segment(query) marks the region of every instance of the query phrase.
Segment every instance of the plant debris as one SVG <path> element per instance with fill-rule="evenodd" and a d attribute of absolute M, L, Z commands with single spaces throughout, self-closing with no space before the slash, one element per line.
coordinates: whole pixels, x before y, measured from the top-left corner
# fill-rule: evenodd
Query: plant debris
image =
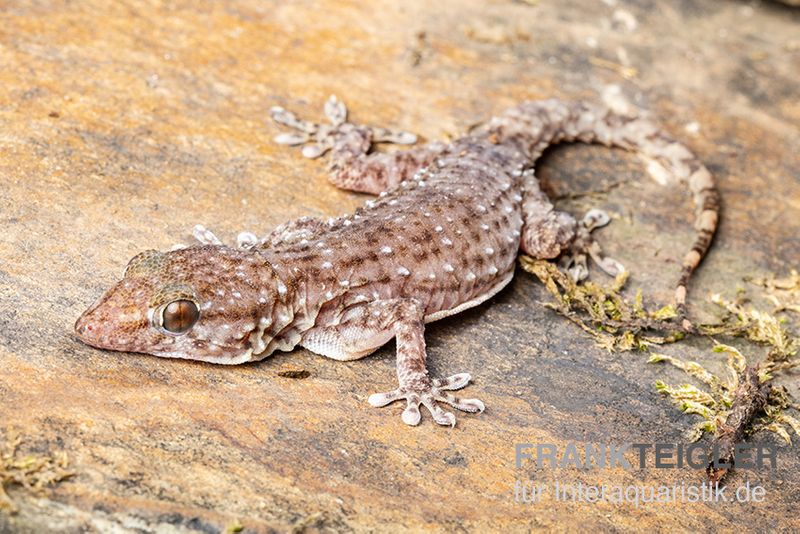
<path fill-rule="evenodd" d="M 766 296 L 775 306 L 773 313 L 777 313 L 790 311 L 800 315 L 800 273 L 796 270 L 792 269 L 788 277 L 779 279 L 774 277 L 766 278 L 751 278 L 745 280 L 764 289 Z"/>
<path fill-rule="evenodd" d="M 733 465 L 734 446 L 748 435 L 760 430 L 772 431 L 791 445 L 790 429 L 800 436 L 800 420 L 786 413 L 789 409 L 799 410 L 800 406 L 792 402 L 785 388 L 774 386 L 772 382 L 776 374 L 799 366 L 800 337 L 787 327 L 787 319 L 777 313 L 800 313 L 800 274 L 793 269 L 787 278 L 768 278 L 747 280 L 763 289 L 763 297 L 775 307 L 771 312 L 755 308 L 741 291 L 736 300 L 728 300 L 719 295 L 712 295 L 709 299 L 723 310 L 723 316 L 717 323 L 698 325 L 691 333 L 695 335 L 742 338 L 751 343 L 768 348 L 768 353 L 761 363 L 748 363 L 747 358 L 735 347 L 714 341 L 713 352 L 727 354 L 727 376 L 720 377 L 706 370 L 701 364 L 658 353 L 651 354 L 648 363 L 666 362 L 682 370 L 703 384 L 704 389 L 691 384 L 672 386 L 659 379 L 655 384 L 656 390 L 674 401 L 682 412 L 699 416 L 702 420 L 693 426 L 687 436 L 690 442 L 696 442 L 706 433 L 714 435 L 712 447 L 719 452 L 719 463 Z M 522 268 L 538 277 L 553 298 L 546 306 L 565 316 L 589 334 L 599 346 L 609 351 L 649 350 L 653 345 L 662 345 L 683 339 L 688 333 L 672 320 L 678 316 L 674 307 L 668 305 L 656 310 L 648 310 L 643 305 L 641 291 L 637 291 L 634 301 L 630 302 L 620 294 L 628 278 L 628 271 L 622 271 L 608 287 L 589 281 L 578 284 L 551 262 L 522 255 L 520 259 Z M 710 482 L 720 482 L 729 469 L 710 463 L 706 471 Z"/>
<path fill-rule="evenodd" d="M 324 520 L 324 516 L 322 512 L 315 512 L 299 520 L 292 526 L 291 533 L 294 534 L 303 534 L 307 529 L 319 526 Z"/>
<path fill-rule="evenodd" d="M 240 521 L 236 520 L 226 526 L 224 530 L 225 534 L 235 534 L 243 531 L 244 527 Z"/>
<path fill-rule="evenodd" d="M 746 306 L 743 299 L 736 301 L 729 301 L 716 294 L 711 296 L 711 301 L 725 310 L 727 314 L 720 323 L 713 325 L 705 325 L 701 328 L 703 333 L 711 335 L 726 335 L 736 337 L 743 337 L 756 343 L 769 345 L 770 349 L 763 372 L 768 373 L 795 366 L 799 363 L 793 359 L 800 348 L 800 338 L 790 333 L 785 326 L 786 320 L 770 313 L 757 309 L 752 306 Z"/>
<path fill-rule="evenodd" d="M 709 372 L 698 363 L 655 353 L 648 359 L 649 363 L 666 362 L 681 369 L 706 385 L 710 391 L 704 391 L 690 384 L 672 387 L 659 380 L 655 384 L 656 390 L 672 399 L 684 413 L 700 415 L 703 420 L 692 428 L 688 437 L 692 441 L 698 441 L 706 432 L 715 435 L 711 446 L 720 452 L 721 464 L 732 464 L 734 446 L 748 435 L 763 430 L 774 432 L 791 445 L 790 429 L 800 436 L 800 420 L 786 413 L 788 409 L 799 410 L 800 406 L 791 402 L 785 388 L 775 387 L 772 382 L 776 374 L 798 366 L 797 354 L 800 349 L 800 338 L 786 327 L 785 319 L 744 304 L 746 300 L 729 301 L 718 295 L 712 295 L 711 300 L 727 313 L 719 324 L 702 326 L 703 333 L 745 338 L 749 342 L 768 347 L 768 353 L 761 363 L 749 364 L 745 356 L 735 347 L 715 342 L 714 352 L 727 354 L 727 379 L 723 379 Z M 711 464 L 707 468 L 708 479 L 713 482 L 720 482 L 729 469 Z M 781 286 L 793 296 L 793 292 L 800 292 L 800 284 L 794 281 Z M 778 302 L 775 310 L 786 311 L 792 310 Z M 762 285 L 769 291 L 776 286 Z M 797 279 L 797 272 L 792 270 L 792 278 Z"/>
<path fill-rule="evenodd" d="M 565 316 L 593 337 L 597 344 L 609 351 L 646 350 L 649 346 L 675 342 L 686 335 L 678 323 L 669 322 L 678 316 L 674 306 L 668 305 L 656 310 L 647 310 L 643 304 L 641 291 L 637 292 L 634 302 L 630 303 L 620 294 L 629 276 L 629 271 L 622 271 L 608 287 L 589 281 L 579 284 L 548 260 L 539 260 L 524 255 L 519 258 L 523 269 L 538 277 L 555 301 L 543 304 Z M 662 335 L 652 334 L 659 331 Z"/>
<path fill-rule="evenodd" d="M 52 455 L 22 455 L 20 449 L 23 439 L 14 430 L 9 428 L 6 432 L 5 441 L 0 447 L 0 510 L 4 509 L 13 514 L 17 512 L 18 508 L 6 492 L 6 488 L 17 485 L 36 493 L 40 493 L 47 486 L 53 485 L 74 476 L 75 472 L 68 470 L 69 464 L 66 453 L 62 452 Z"/>
<path fill-rule="evenodd" d="M 295 365 L 289 364 L 285 364 L 275 373 L 280 377 L 296 379 L 304 379 L 310 376 L 311 373 L 307 370 L 301 367 Z"/>

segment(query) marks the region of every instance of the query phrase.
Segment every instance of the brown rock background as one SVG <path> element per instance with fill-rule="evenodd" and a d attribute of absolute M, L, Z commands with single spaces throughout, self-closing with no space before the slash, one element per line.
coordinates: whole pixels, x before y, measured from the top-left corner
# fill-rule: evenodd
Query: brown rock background
<path fill-rule="evenodd" d="M 394 381 L 392 345 L 365 360 L 347 363 L 326 360 L 300 350 L 237 369 L 100 351 L 81 345 L 71 337 L 73 320 L 118 276 L 135 252 L 190 241 L 190 227 L 201 222 L 229 240 L 243 229 L 264 233 L 280 222 L 303 215 L 334 215 L 354 208 L 365 199 L 327 185 L 323 166 L 270 142 L 277 129 L 267 122 L 267 109 L 276 103 L 316 119 L 326 96 L 334 92 L 348 103 L 356 120 L 411 130 L 431 139 L 454 135 L 523 98 L 596 98 L 611 83 L 695 149 L 718 177 L 725 206 L 718 238 L 693 287 L 699 312 L 711 313 L 700 301 L 709 291 L 733 294 L 745 274 L 786 273 L 800 258 L 800 11 L 774 3 L 648 0 L 375 2 L 317 1 L 283 2 L 17 1 L 3 3 L 0 19 L 0 420 L 27 435 L 26 452 L 66 451 L 77 476 L 38 496 L 11 488 L 21 512 L 14 517 L 0 511 L 0 531 L 219 531 L 239 520 L 248 532 L 282 531 L 404 531 L 633 530 L 799 529 L 800 449 L 781 446 L 779 471 L 740 472 L 731 483 L 760 483 L 768 490 L 765 503 L 619 506 L 554 502 L 514 504 L 512 490 L 516 478 L 600 484 L 676 484 L 700 481 L 700 474 L 689 470 L 531 472 L 514 469 L 514 442 L 679 442 L 694 418 L 682 415 L 652 389 L 654 379 L 686 380 L 678 371 L 645 364 L 643 355 L 604 353 L 567 322 L 542 307 L 545 291 L 522 271 L 512 286 L 485 305 L 428 328 L 433 372 L 471 371 L 477 380 L 467 391 L 489 406 L 480 417 L 462 415 L 453 431 L 435 427 L 429 417 L 415 430 L 401 424 L 399 405 L 379 410 L 367 406 L 367 394 L 389 388 Z M 642 287 L 651 302 L 667 301 L 690 230 L 687 196 L 653 184 L 633 157 L 597 147 L 556 148 L 543 160 L 541 173 L 558 192 L 586 190 L 610 180 L 633 180 L 596 203 L 619 216 L 601 235 L 606 250 L 633 270 L 632 288 Z M 721 369 L 707 342 L 698 339 L 667 351 Z M 281 379 L 276 372 L 289 361 L 311 372 L 305 380 Z M 796 375 L 783 382 L 798 395 Z M 584 201 L 570 207 L 578 214 L 589 206 Z"/>

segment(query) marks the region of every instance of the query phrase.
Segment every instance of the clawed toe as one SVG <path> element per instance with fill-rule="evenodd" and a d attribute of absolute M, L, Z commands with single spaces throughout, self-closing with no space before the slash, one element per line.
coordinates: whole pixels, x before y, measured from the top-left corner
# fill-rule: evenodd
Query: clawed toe
<path fill-rule="evenodd" d="M 429 410 L 432 415 L 435 422 L 440 425 L 454 427 L 456 423 L 456 418 L 452 412 L 447 412 L 437 405 L 432 395 L 424 395 L 421 400 L 423 405 Z"/>
<path fill-rule="evenodd" d="M 433 379 L 433 386 L 441 390 L 457 390 L 463 388 L 470 382 L 472 377 L 469 373 L 459 373 L 443 379 Z"/>
<path fill-rule="evenodd" d="M 456 423 L 456 418 L 454 414 L 441 408 L 438 403 L 443 402 L 461 411 L 472 413 L 479 413 L 485 411 L 485 406 L 483 402 L 477 399 L 461 399 L 447 392 L 465 387 L 472 378 L 468 373 L 460 373 L 444 379 L 434 379 L 429 386 L 415 389 L 398 388 L 390 392 L 371 394 L 368 401 L 373 407 L 382 407 L 398 400 L 404 399 L 408 402 L 402 414 L 402 421 L 411 426 L 417 426 L 421 420 L 420 405 L 425 406 L 431 414 L 435 422 L 440 425 L 454 427 Z"/>
<path fill-rule="evenodd" d="M 399 399 L 405 397 L 399 388 L 391 392 L 371 394 L 368 400 L 369 404 L 370 404 L 374 407 L 382 407 L 387 405 Z"/>
<path fill-rule="evenodd" d="M 421 414 L 419 410 L 420 399 L 418 395 L 414 394 L 410 394 L 407 399 L 407 406 L 403 412 L 401 417 L 404 423 L 411 426 L 415 426 L 419 424 L 421 418 Z"/>
<path fill-rule="evenodd" d="M 333 126 L 337 127 L 345 123 L 347 118 L 347 109 L 343 102 L 340 101 L 335 95 L 331 95 L 324 105 L 324 113 Z"/>
<path fill-rule="evenodd" d="M 243 249 L 247 249 L 251 248 L 255 246 L 260 242 L 257 236 L 251 232 L 240 232 L 237 237 L 237 246 Z"/>
<path fill-rule="evenodd" d="M 384 143 L 389 143 L 405 145 L 415 144 L 418 139 L 416 135 L 408 132 L 377 127 L 371 127 L 372 136 L 373 142 Z"/>
<path fill-rule="evenodd" d="M 444 402 L 462 411 L 473 413 L 480 413 L 485 410 L 485 406 L 483 402 L 478 399 L 462 399 L 447 393 L 441 393 L 434 398 L 438 401 Z"/>
<path fill-rule="evenodd" d="M 587 212 L 581 222 L 581 225 L 589 232 L 602 227 L 608 225 L 610 221 L 610 216 L 604 211 L 596 208 L 592 208 Z"/>

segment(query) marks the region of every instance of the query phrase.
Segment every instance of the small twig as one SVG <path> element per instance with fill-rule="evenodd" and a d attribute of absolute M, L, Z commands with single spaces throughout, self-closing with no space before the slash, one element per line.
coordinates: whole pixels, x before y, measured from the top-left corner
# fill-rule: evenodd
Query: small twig
<path fill-rule="evenodd" d="M 766 407 L 772 383 L 760 383 L 758 375 L 758 365 L 747 366 L 739 378 L 739 384 L 734 394 L 734 399 L 730 410 L 724 422 L 719 427 L 718 433 L 712 443 L 712 450 L 718 452 L 706 468 L 708 480 L 712 483 L 720 483 L 734 464 L 734 455 L 735 445 L 742 441 L 756 414 L 760 412 Z"/>

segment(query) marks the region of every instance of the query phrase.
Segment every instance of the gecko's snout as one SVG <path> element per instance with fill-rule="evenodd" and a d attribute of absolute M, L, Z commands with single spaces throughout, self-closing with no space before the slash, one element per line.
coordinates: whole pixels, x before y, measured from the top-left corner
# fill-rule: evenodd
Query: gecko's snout
<path fill-rule="evenodd" d="M 76 322 L 74 328 L 76 334 L 80 337 L 84 336 L 86 332 L 90 332 L 93 330 L 93 326 L 89 323 L 84 320 L 81 316 Z"/>
<path fill-rule="evenodd" d="M 140 318 L 142 314 L 137 310 L 125 310 L 129 313 L 125 315 L 119 312 L 111 313 L 116 308 L 112 305 L 109 310 L 108 299 L 113 292 L 109 292 L 99 299 L 78 318 L 74 325 L 74 332 L 77 339 L 86 344 L 101 349 L 121 350 L 125 348 L 120 343 L 125 340 L 126 327 L 130 326 L 132 320 Z"/>
<path fill-rule="evenodd" d="M 98 346 L 100 341 L 101 332 L 100 331 L 100 325 L 92 316 L 90 309 L 78 318 L 74 326 L 74 331 L 77 338 L 84 343 L 94 346 Z"/>

